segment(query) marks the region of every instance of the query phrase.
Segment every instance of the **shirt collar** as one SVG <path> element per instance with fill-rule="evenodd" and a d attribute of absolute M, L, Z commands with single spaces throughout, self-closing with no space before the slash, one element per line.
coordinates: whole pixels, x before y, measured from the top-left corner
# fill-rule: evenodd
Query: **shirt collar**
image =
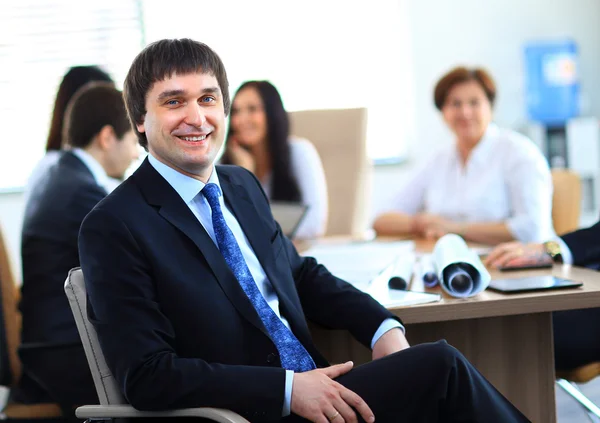
<path fill-rule="evenodd" d="M 203 182 L 183 174 L 161 162 L 151 154 L 148 154 L 148 158 L 149 162 L 154 168 L 172 187 L 176 191 L 186 204 L 190 203 L 206 185 Z M 208 183 L 215 183 L 219 189 L 219 195 L 222 195 L 220 184 L 216 169 L 213 165 L 213 170 L 209 178 Z"/>
<path fill-rule="evenodd" d="M 489 155 L 495 140 L 498 136 L 500 129 L 495 123 L 490 122 L 483 136 L 473 149 L 468 159 L 467 166 L 470 166 L 482 163 L 483 164 L 488 164 L 490 160 Z M 457 148 L 455 148 L 456 161 L 460 161 L 460 157 Z"/>
<path fill-rule="evenodd" d="M 84 150 L 80 148 L 74 148 L 69 150 L 75 155 L 85 164 L 88 169 L 92 174 L 97 184 L 103 187 L 108 191 L 111 191 L 106 187 L 110 186 L 110 179 L 106 172 L 100 163 L 90 154 Z"/>

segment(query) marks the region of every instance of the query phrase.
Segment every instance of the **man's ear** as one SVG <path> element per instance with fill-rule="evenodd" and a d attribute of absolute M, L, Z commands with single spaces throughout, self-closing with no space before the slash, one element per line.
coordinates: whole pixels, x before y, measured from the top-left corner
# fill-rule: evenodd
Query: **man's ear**
<path fill-rule="evenodd" d="M 141 119 L 141 123 L 136 123 L 136 127 L 139 133 L 145 133 L 145 114 Z"/>
<path fill-rule="evenodd" d="M 117 139 L 114 129 L 111 125 L 104 125 L 101 129 L 97 136 L 99 147 L 103 150 L 108 150 Z"/>

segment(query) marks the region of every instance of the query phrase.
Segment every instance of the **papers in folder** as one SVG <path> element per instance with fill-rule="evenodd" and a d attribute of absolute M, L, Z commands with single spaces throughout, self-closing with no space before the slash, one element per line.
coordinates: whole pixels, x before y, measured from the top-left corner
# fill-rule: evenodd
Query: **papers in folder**
<path fill-rule="evenodd" d="M 350 283 L 364 292 L 368 293 L 385 307 L 397 307 L 439 301 L 442 296 L 434 294 L 388 289 L 389 276 L 387 273 L 398 260 L 415 260 L 413 241 L 400 241 L 398 242 L 365 242 L 337 245 L 318 245 L 306 251 L 303 255 L 313 257 L 327 268 L 334 275 Z"/>

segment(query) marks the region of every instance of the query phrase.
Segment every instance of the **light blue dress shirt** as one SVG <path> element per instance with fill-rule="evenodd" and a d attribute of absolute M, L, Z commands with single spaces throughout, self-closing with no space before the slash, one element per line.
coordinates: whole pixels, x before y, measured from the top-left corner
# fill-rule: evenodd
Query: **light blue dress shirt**
<path fill-rule="evenodd" d="M 188 206 L 202 225 L 216 245 L 217 243 L 212 223 L 212 214 L 210 206 L 203 195 L 199 195 L 205 184 L 198 180 L 185 175 L 164 164 L 150 154 L 148 158 L 150 163 L 154 168 L 174 189 Z M 221 191 L 219 202 L 226 222 L 237 241 L 250 271 L 259 290 L 269 305 L 286 326 L 290 327 L 288 322 L 281 314 L 279 308 L 279 300 L 274 289 L 236 218 L 225 204 Z M 285 397 L 282 417 L 291 414 L 291 400 L 294 372 L 286 369 L 285 392 Z M 392 329 L 398 327 L 404 330 L 397 320 L 387 318 L 380 326 L 373 337 L 371 344 L 371 349 L 383 334 Z M 207 183 L 214 183 L 221 189 L 216 169 L 214 169 Z"/>
<path fill-rule="evenodd" d="M 568 246 L 567 245 L 561 237 L 557 237 L 553 239 L 559 244 L 560 248 L 561 256 L 564 264 L 569 264 L 569 265 L 573 264 L 573 258 L 572 253 Z"/>

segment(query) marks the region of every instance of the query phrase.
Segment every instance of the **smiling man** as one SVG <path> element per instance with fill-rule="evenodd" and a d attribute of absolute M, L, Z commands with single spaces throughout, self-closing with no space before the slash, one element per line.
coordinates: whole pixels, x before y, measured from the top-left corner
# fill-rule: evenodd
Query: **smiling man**
<path fill-rule="evenodd" d="M 80 233 L 80 254 L 89 297 L 89 317 L 97 331 L 108 364 L 126 398 L 137 409 L 154 410 L 206 406 L 232 409 L 254 422 L 273 420 L 329 422 L 382 421 L 522 422 L 528 420 L 503 397 L 458 352 L 443 341 L 409 348 L 400 320 L 367 295 L 329 273 L 312 258 L 301 257 L 273 219 L 268 202 L 259 182 L 248 170 L 235 166 L 214 166 L 214 160 L 224 140 L 224 121 L 230 106 L 227 77 L 221 59 L 206 45 L 188 39 L 159 41 L 146 47 L 134 61 L 125 82 L 125 102 L 141 144 L 149 150 L 149 157 L 131 177 L 87 216 Z M 348 330 L 372 351 L 373 361 L 353 369 L 352 362 L 330 366 L 312 343 L 306 320 L 331 328 Z"/>

